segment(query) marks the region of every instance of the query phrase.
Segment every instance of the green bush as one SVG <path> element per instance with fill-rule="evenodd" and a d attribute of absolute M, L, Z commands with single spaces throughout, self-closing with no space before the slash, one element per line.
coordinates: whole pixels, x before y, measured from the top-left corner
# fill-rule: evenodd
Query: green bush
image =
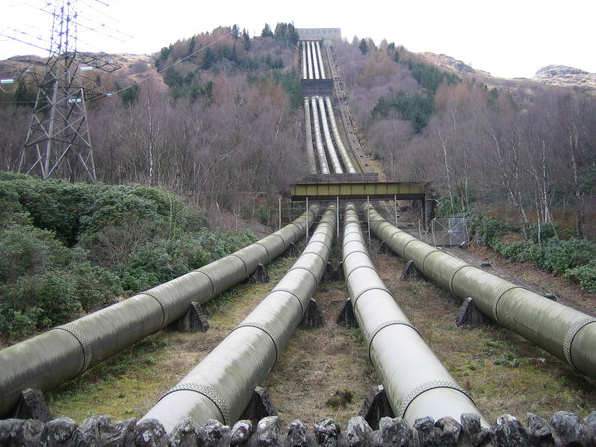
<path fill-rule="evenodd" d="M 508 232 L 512 231 L 516 228 L 510 223 L 494 219 L 487 216 L 478 216 L 473 219 L 472 222 L 473 229 L 480 234 L 486 245 L 496 250 L 496 245 L 500 243 L 500 238 Z"/>
<path fill-rule="evenodd" d="M 594 293 L 596 290 L 596 259 L 592 259 L 589 263 L 570 269 L 565 273 L 565 277 L 566 277 L 578 282 L 583 290 Z"/>
<path fill-rule="evenodd" d="M 183 199 L 164 189 L 138 185 L 119 186 L 76 184 L 0 172 L 0 336 L 19 338 L 38 330 L 65 323 L 85 311 L 92 311 L 109 305 L 120 295 L 140 292 L 172 279 L 220 258 L 253 242 L 256 238 L 248 231 L 226 233 L 209 228 L 204 212 L 186 205 Z"/>

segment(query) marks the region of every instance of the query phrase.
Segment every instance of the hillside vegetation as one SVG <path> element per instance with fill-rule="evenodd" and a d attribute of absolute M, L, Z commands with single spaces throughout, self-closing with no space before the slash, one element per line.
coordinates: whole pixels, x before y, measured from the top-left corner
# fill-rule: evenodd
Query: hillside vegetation
<path fill-rule="evenodd" d="M 496 210 L 506 209 L 507 221 L 528 244 L 535 232 L 552 228 L 552 244 L 569 240 L 569 247 L 584 239 L 596 237 L 596 146 L 596 97 L 590 91 L 544 85 L 525 80 L 500 80 L 452 60 L 449 64 L 430 62 L 451 59 L 413 53 L 396 44 L 355 38 L 352 42 L 334 43 L 333 50 L 353 117 L 370 156 L 379 160 L 389 179 L 426 183 L 437 202 L 437 214 L 444 216 L 494 215 Z M 279 23 L 273 28 L 266 24 L 260 36 L 252 36 L 235 25 L 199 34 L 164 47 L 149 61 L 128 56 L 117 59 L 131 61 L 113 76 L 101 75 L 97 82 L 119 94 L 89 106 L 89 119 L 99 180 L 109 184 L 134 183 L 164 187 L 188 197 L 201 207 L 243 218 L 263 217 L 292 184 L 306 174 L 303 113 L 298 67 L 297 34 L 292 24 Z M 21 85 L 14 95 L 19 104 L 0 104 L 0 169 L 15 170 L 31 112 L 32 90 Z M 568 276 L 586 284 L 594 269 L 580 262 Z M 543 254 L 530 257 L 542 266 Z M 549 241 L 539 239 L 539 249 Z"/>
<path fill-rule="evenodd" d="M 478 208 L 479 204 L 494 204 L 511 206 L 517 213 L 517 221 L 526 235 L 531 226 L 553 224 L 555 213 L 571 216 L 573 232 L 580 240 L 587 235 L 596 236 L 596 229 L 586 218 L 589 205 L 593 207 L 596 184 L 596 96 L 588 91 L 546 86 L 528 81 L 506 81 L 493 78 L 491 87 L 465 71 L 461 77 L 428 64 L 426 58 L 384 41 L 377 47 L 373 42 L 355 39 L 351 44 L 345 42 L 334 47 L 341 77 L 346 83 L 350 108 L 364 131 L 372 156 L 380 159 L 389 176 L 397 180 L 427 182 L 435 191 L 443 215 L 464 215 Z"/>
<path fill-rule="evenodd" d="M 184 199 L 162 188 L 131 184 L 123 186 L 92 185 L 55 180 L 43 181 L 35 177 L 0 172 L 0 339 L 23 337 L 33 332 L 64 323 L 84 313 L 104 307 L 113 302 L 172 279 L 215 260 L 254 241 L 254 236 L 248 231 L 230 232 L 210 227 L 204 212 L 188 205 Z"/>
<path fill-rule="evenodd" d="M 112 75 L 102 74 L 96 79 L 106 90 L 119 92 L 110 98 L 89 104 L 88 116 L 98 180 L 108 184 L 136 183 L 164 187 L 189 197 L 196 203 L 208 209 L 213 207 L 244 216 L 252 213 L 254 192 L 264 193 L 266 200 L 276 201 L 275 194 L 285 190 L 305 172 L 303 117 L 298 107 L 302 102 L 296 59 L 296 33 L 292 25 L 279 24 L 273 28 L 266 26 L 261 36 L 251 38 L 237 27 L 223 27 L 168 45 L 155 55 L 152 68 L 141 58 Z M 18 158 L 26 135 L 32 109 L 29 100 L 14 104 L 16 97 L 4 94 L 0 106 L 0 169 L 9 171 L 18 169 Z M 117 59 L 135 61 L 131 56 Z"/>

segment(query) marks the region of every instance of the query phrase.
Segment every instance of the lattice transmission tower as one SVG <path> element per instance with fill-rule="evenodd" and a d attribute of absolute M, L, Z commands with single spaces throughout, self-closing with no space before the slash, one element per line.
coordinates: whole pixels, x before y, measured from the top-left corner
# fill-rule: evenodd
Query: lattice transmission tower
<path fill-rule="evenodd" d="M 77 52 L 77 33 L 80 17 L 77 10 L 77 0 L 56 0 L 46 3 L 45 12 L 51 13 L 53 20 L 48 56 L 43 74 L 31 69 L 26 75 L 38 88 L 37 98 L 24 146 L 19 159 L 19 172 L 38 174 L 44 179 L 51 177 L 67 178 L 73 181 L 87 180 L 95 183 L 97 179 L 87 117 L 86 103 L 106 96 L 106 92 L 87 73 L 96 69 L 107 72 L 112 72 L 121 67 L 104 53 L 94 54 Z M 53 7 L 53 11 L 47 11 L 48 6 Z"/>

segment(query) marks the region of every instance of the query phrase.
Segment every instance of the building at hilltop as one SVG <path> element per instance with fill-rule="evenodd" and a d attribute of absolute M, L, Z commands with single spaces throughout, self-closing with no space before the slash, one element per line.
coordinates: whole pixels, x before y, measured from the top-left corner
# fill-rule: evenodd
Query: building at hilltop
<path fill-rule="evenodd" d="M 295 28 L 299 35 L 299 40 L 322 40 L 324 45 L 330 45 L 334 42 L 341 42 L 341 28 Z"/>

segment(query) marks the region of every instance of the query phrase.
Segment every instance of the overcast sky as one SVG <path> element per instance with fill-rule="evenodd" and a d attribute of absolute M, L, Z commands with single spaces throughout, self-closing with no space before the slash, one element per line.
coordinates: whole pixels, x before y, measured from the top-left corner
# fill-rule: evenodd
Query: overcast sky
<path fill-rule="evenodd" d="M 220 25 L 229 26 L 236 24 L 248 30 L 251 36 L 260 33 L 265 23 L 293 22 L 296 27 L 328 27 L 341 28 L 343 37 L 351 41 L 354 36 L 372 38 L 377 44 L 384 38 L 415 52 L 427 51 L 450 56 L 499 77 L 532 77 L 539 68 L 551 64 L 567 65 L 596 73 L 596 18 L 596 1 L 592 0 L 413 0 L 370 1 L 304 0 L 297 2 L 278 0 L 197 0 L 78 0 L 81 25 L 78 30 L 80 51 L 97 51 L 153 54 L 173 42 L 203 32 L 207 32 Z M 1 0 L 0 33 L 18 37 L 46 48 L 47 44 L 31 36 L 44 36 L 44 29 L 51 29 L 52 14 L 35 9 L 46 4 L 51 0 Z M 19 54 L 36 54 L 47 56 L 45 52 L 0 36 L 0 60 Z M 87 28 L 96 28 L 103 32 L 92 32 Z M 111 34 L 119 39 L 109 38 L 104 34 Z"/>

